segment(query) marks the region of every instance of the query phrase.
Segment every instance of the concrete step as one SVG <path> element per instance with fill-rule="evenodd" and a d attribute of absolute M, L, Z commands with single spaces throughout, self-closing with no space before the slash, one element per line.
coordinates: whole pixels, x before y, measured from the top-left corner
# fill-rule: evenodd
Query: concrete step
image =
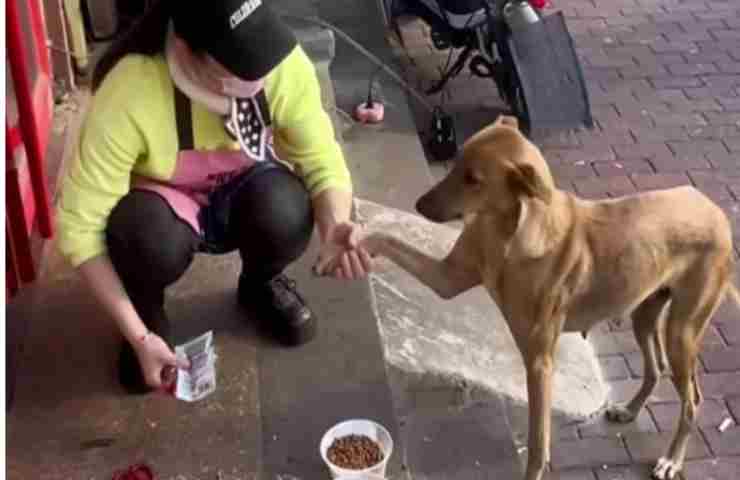
<path fill-rule="evenodd" d="M 523 472 L 521 460 L 517 450 L 511 440 L 511 432 L 507 420 L 505 405 L 501 400 L 461 407 L 418 409 L 402 420 L 402 437 L 406 446 L 406 464 L 411 477 L 415 480 L 481 480 L 505 478 L 510 479 L 521 478 Z"/>

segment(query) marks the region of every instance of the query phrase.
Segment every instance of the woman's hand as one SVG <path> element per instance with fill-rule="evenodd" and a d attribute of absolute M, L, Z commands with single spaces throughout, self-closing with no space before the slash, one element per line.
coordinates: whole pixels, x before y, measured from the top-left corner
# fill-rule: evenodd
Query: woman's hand
<path fill-rule="evenodd" d="M 174 379 L 172 373 L 172 368 L 177 367 L 187 369 L 190 367 L 187 360 L 179 360 L 162 338 L 151 332 L 135 342 L 134 349 L 137 355 L 142 373 L 147 384 L 151 387 L 157 389 L 167 389 L 172 386 Z"/>
<path fill-rule="evenodd" d="M 346 279 L 351 280 L 364 278 L 372 269 L 372 259 L 364 247 L 360 246 L 361 227 L 355 223 L 347 221 L 336 224 L 329 228 L 322 241 L 318 259 L 313 271 L 318 276 L 330 275 L 338 279 Z"/>

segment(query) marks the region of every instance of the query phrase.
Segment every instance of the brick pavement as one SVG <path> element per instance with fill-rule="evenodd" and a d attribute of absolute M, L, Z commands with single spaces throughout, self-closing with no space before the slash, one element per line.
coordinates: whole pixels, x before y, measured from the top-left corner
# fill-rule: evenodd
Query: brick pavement
<path fill-rule="evenodd" d="M 556 8 L 564 10 L 583 63 L 598 128 L 594 131 L 564 132 L 538 140 L 560 186 L 587 198 L 600 198 L 691 183 L 714 199 L 733 220 L 737 253 L 740 257 L 740 2 L 736 0 L 553 0 Z M 548 478 L 566 480 L 626 480 L 648 478 L 649 466 L 664 450 L 675 427 L 679 406 L 670 379 L 664 378 L 635 424 L 623 426 L 610 425 L 603 420 L 558 432 L 552 449 L 553 471 Z M 740 478 L 740 426 L 734 426 L 722 434 L 715 428 L 727 417 L 740 424 L 740 313 L 727 303 L 717 312 L 706 335 L 700 359 L 700 381 L 706 400 L 699 415 L 697 432 L 693 433 L 684 475 L 687 480 L 734 480 Z M 627 400 L 639 387 L 643 364 L 627 321 L 622 325 L 605 325 L 591 337 L 615 400 Z M 460 135 L 465 137 L 491 120 L 500 106 L 489 81 L 462 76 L 455 80 L 444 97 L 446 108 L 455 114 Z M 446 56 L 432 50 L 427 29 L 417 24 L 406 25 L 403 35 L 411 47 L 405 63 L 407 78 L 423 86 L 434 80 Z M 420 116 L 421 128 L 428 120 Z"/>

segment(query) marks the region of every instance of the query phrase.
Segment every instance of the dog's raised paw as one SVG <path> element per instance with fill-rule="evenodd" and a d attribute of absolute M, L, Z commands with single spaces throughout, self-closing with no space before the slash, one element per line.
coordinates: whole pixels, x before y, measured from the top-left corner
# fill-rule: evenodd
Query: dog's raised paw
<path fill-rule="evenodd" d="M 682 465 L 670 459 L 661 456 L 658 460 L 652 472 L 652 478 L 659 480 L 672 480 L 678 478 L 678 474 L 682 469 Z"/>
<path fill-rule="evenodd" d="M 619 423 L 627 423 L 631 422 L 636 418 L 636 414 L 631 411 L 627 409 L 625 405 L 612 405 L 606 410 L 605 415 L 607 419 L 612 422 Z"/>

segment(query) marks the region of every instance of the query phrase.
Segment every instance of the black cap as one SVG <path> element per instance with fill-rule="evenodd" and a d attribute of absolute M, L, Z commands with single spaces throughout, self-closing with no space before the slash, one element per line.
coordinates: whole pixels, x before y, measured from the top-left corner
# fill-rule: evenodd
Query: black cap
<path fill-rule="evenodd" d="M 252 81 L 263 77 L 281 62 L 296 46 L 296 39 L 292 31 L 266 3 L 267 0 L 171 0 L 172 12 L 175 31 L 193 50 L 206 52 L 235 75 L 243 79 Z"/>

